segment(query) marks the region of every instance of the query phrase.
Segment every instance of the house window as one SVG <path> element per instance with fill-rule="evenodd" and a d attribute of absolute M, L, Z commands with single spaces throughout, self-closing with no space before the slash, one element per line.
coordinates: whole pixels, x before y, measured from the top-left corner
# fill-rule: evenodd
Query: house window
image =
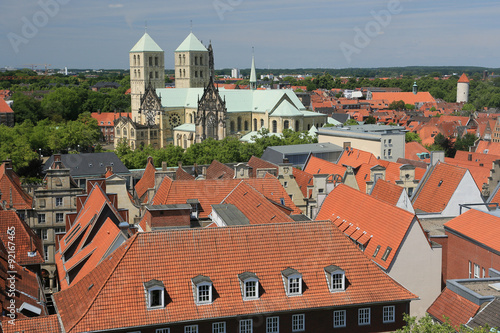
<path fill-rule="evenodd" d="M 155 333 L 170 333 L 170 328 L 163 328 L 159 329 L 157 329 L 156 328 Z"/>
<path fill-rule="evenodd" d="M 45 199 L 40 199 L 39 202 L 39 206 L 40 208 L 44 208 L 46 203 Z"/>
<path fill-rule="evenodd" d="M 392 156 L 392 150 L 390 149 L 388 149 L 388 156 Z"/>
<path fill-rule="evenodd" d="M 327 279 L 327 281 L 330 292 L 344 291 L 345 289 L 345 273 L 342 269 L 337 266 L 333 265 L 331 265 L 324 268 Z"/>
<path fill-rule="evenodd" d="M 486 277 L 485 272 L 484 266 L 482 269 L 482 278 L 485 278 Z"/>
<path fill-rule="evenodd" d="M 358 310 L 358 324 L 359 326 L 366 325 L 370 325 L 370 308 L 361 308 L 359 309 Z"/>
<path fill-rule="evenodd" d="M 332 291 L 343 291 L 344 289 L 344 277 L 345 277 L 344 273 L 334 273 L 333 275 L 332 273 L 331 283 L 331 287 Z"/>
<path fill-rule="evenodd" d="M 39 224 L 43 224 L 47 222 L 46 221 L 45 214 L 40 214 L 39 212 L 38 217 L 38 222 Z"/>
<path fill-rule="evenodd" d="M 226 333 L 226 323 L 224 322 L 217 322 L 212 324 L 212 333 Z"/>
<path fill-rule="evenodd" d="M 198 325 L 189 325 L 184 327 L 184 333 L 198 333 Z"/>
<path fill-rule="evenodd" d="M 273 133 L 277 133 L 277 121 L 275 120 L 273 120 L 272 125 L 272 131 Z"/>
<path fill-rule="evenodd" d="M 48 240 L 48 230 L 46 229 L 42 229 L 41 232 L 42 238 L 41 236 L 42 240 Z"/>
<path fill-rule="evenodd" d="M 245 320 L 240 320 L 239 325 L 239 333 L 252 333 L 253 327 L 252 319 L 243 319 Z"/>
<path fill-rule="evenodd" d="M 63 198 L 61 197 L 56 197 L 55 206 L 62 206 L 63 204 Z"/>
<path fill-rule="evenodd" d="M 55 228 L 54 231 L 56 234 L 59 233 L 65 233 L 65 229 L 64 227 L 62 228 Z"/>
<path fill-rule="evenodd" d="M 480 278 L 480 266 L 476 264 L 474 264 L 474 278 Z"/>
<path fill-rule="evenodd" d="M 246 299 L 250 299 L 257 298 L 257 286 L 258 282 L 254 280 L 250 280 L 252 281 L 246 281 L 245 284 L 245 297 Z"/>
<path fill-rule="evenodd" d="M 268 317 L 266 320 L 266 333 L 278 333 L 279 331 L 279 317 Z"/>
<path fill-rule="evenodd" d="M 260 126 L 261 128 L 264 127 L 264 121 L 262 118 L 260 121 Z"/>
<path fill-rule="evenodd" d="M 47 245 L 45 245 L 43 246 L 44 256 L 44 260 L 47 261 L 49 260 L 49 249 Z"/>
<path fill-rule="evenodd" d="M 238 277 L 240 280 L 244 300 L 254 300 L 259 298 L 259 291 L 258 293 L 259 287 L 259 280 L 255 273 L 247 272 L 245 272 L 240 274 L 239 273 Z"/>
<path fill-rule="evenodd" d="M 470 261 L 468 263 L 468 273 L 469 271 L 468 276 L 469 280 L 470 279 L 472 274 L 472 265 Z"/>
<path fill-rule="evenodd" d="M 395 322 L 395 306 L 384 306 L 383 309 L 383 323 L 391 323 Z"/>
<path fill-rule="evenodd" d="M 65 222 L 64 221 L 64 213 L 56 213 L 56 221 L 54 222 L 59 223 Z"/>
<path fill-rule="evenodd" d="M 284 121 L 284 127 L 283 125 L 284 129 L 288 129 L 289 127 L 289 121 L 287 120 Z"/>
<path fill-rule="evenodd" d="M 194 285 L 196 293 L 195 298 L 196 296 L 196 303 L 199 304 L 207 304 L 212 302 L 212 281 L 208 277 L 201 275 L 199 275 L 191 280 Z"/>
<path fill-rule="evenodd" d="M 147 295 L 147 305 L 148 309 L 164 308 L 165 304 L 164 303 L 164 294 L 165 288 L 163 282 L 154 279 L 144 283 L 144 285 Z"/>
<path fill-rule="evenodd" d="M 296 332 L 305 331 L 305 314 L 297 314 L 292 316 L 292 332 Z"/>
<path fill-rule="evenodd" d="M 346 327 L 346 310 L 338 310 L 333 312 L 333 327 L 336 328 L 342 327 Z"/>

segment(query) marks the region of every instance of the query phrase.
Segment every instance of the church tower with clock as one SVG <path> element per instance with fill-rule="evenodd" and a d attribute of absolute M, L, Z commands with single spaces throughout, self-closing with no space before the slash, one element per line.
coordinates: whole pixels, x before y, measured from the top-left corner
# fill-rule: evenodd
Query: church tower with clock
<path fill-rule="evenodd" d="M 148 124 L 145 113 L 140 113 L 141 99 L 145 94 L 148 87 L 150 87 L 154 90 L 158 88 L 165 88 L 165 75 L 164 52 L 146 31 L 142 37 L 129 52 L 131 92 L 131 106 L 132 120 L 137 123 L 142 124 Z"/>

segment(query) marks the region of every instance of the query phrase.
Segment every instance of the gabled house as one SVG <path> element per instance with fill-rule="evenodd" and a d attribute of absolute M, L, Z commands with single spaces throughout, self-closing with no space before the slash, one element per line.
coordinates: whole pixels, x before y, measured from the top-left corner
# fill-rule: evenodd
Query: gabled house
<path fill-rule="evenodd" d="M 330 221 L 324 221 L 213 228 L 138 233 L 73 286 L 54 295 L 54 300 L 59 312 L 60 321 L 64 331 L 69 333 L 106 331 L 125 332 L 236 332 L 331 332 L 331 330 L 365 332 L 393 331 L 403 326 L 402 314 L 409 311 L 410 301 L 417 297 L 385 274 L 352 245 Z M 133 309 L 124 315 L 125 308 Z"/>
<path fill-rule="evenodd" d="M 382 179 L 378 179 L 375 183 L 371 190 L 370 195 L 376 199 L 387 203 L 397 207 L 405 210 L 413 214 L 416 214 L 411 204 L 411 201 L 404 187 L 399 186 L 391 183 Z"/>
<path fill-rule="evenodd" d="M 434 218 L 455 217 L 461 214 L 461 205 L 466 204 L 483 204 L 484 202 L 481 195 L 481 191 L 476 184 L 470 172 L 464 168 L 451 165 L 444 163 L 438 162 L 427 170 L 412 198 L 412 204 L 419 218 Z M 486 209 L 479 206 L 478 209 Z"/>
<path fill-rule="evenodd" d="M 423 316 L 426 310 L 439 294 L 441 290 L 441 264 L 442 248 L 429 242 L 419 221 L 414 214 L 389 204 L 342 184 L 340 184 L 330 192 L 324 201 L 315 220 L 330 219 L 352 242 L 356 244 L 365 255 L 379 266 L 390 276 L 421 298 L 413 304 L 410 314 L 414 316 Z"/>
<path fill-rule="evenodd" d="M 128 211 L 116 209 L 117 199 L 116 194 L 106 194 L 102 187 L 106 185 L 102 180 L 88 183 L 88 194 L 77 197 L 77 213 L 67 214 L 66 223 L 66 233 L 59 238 L 58 249 L 55 257 L 61 290 L 67 289 L 86 276 L 98 263 L 103 261 L 117 248 L 127 240 L 129 235 Z"/>
<path fill-rule="evenodd" d="M 13 171 L 12 162 L 13 161 L 7 160 L 0 165 L 0 201 L 2 201 L 5 209 L 15 210 L 22 216 L 28 218 L 29 213 L 32 209 L 33 201 L 32 197 L 23 190 L 19 176 Z"/>
<path fill-rule="evenodd" d="M 143 175 L 142 176 L 135 186 L 135 191 L 137 195 L 137 198 L 140 203 L 145 203 L 145 204 L 149 203 L 154 195 L 155 191 L 155 177 L 156 169 L 153 163 L 153 157 L 148 157 Z"/>

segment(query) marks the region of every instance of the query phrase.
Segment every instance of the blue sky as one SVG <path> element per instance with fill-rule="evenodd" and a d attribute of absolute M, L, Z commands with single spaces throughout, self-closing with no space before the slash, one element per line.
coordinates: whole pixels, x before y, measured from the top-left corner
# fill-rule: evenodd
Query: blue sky
<path fill-rule="evenodd" d="M 128 52 L 143 34 L 146 20 L 149 34 L 165 52 L 166 68 L 173 68 L 173 52 L 189 33 L 191 19 L 194 33 L 206 46 L 211 39 L 214 49 L 216 68 L 249 68 L 253 45 L 258 68 L 307 68 L 326 67 L 331 68 L 430 65 L 466 65 L 492 67 L 500 67 L 500 25 L 498 20 L 500 9 L 499 1 L 373 0 L 314 0 L 308 1 L 286 0 L 145 0 L 141 1 L 117 0 L 16 0 L 1 2 L 0 7 L 0 34 L 2 41 L 0 52 L 0 66 L 22 67 L 27 64 L 49 64 L 56 68 L 128 68 Z M 49 4 L 44 11 L 42 4 Z"/>

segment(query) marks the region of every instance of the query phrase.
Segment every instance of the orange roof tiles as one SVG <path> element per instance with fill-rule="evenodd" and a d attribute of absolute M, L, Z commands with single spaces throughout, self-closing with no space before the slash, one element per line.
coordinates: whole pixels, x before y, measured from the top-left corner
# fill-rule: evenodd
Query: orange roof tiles
<path fill-rule="evenodd" d="M 428 150 L 419 143 L 417 142 L 411 141 L 413 142 L 407 142 L 405 145 L 405 159 L 407 159 L 419 161 L 425 160 L 426 159 L 422 159 L 416 154 L 426 153 L 430 155 L 430 154 L 429 150 Z"/>
<path fill-rule="evenodd" d="M 347 168 L 344 166 L 327 161 L 311 155 L 307 162 L 307 164 L 304 169 L 305 172 L 311 175 L 318 174 L 339 174 L 344 177 Z"/>
<path fill-rule="evenodd" d="M 3 324 L 3 333 L 17 333 L 21 332 L 26 333 L 39 333 L 43 332 L 58 333 L 62 332 L 59 323 L 58 317 L 55 313 L 54 315 L 45 316 L 28 318 L 22 319 L 17 319 L 14 325 Z"/>
<path fill-rule="evenodd" d="M 405 104 L 410 104 L 414 105 L 415 103 L 430 102 L 436 102 L 429 92 L 418 92 L 416 95 L 412 92 L 372 92 L 372 99 L 376 100 L 380 100 L 384 99 L 391 103 L 394 101 L 404 100 Z"/>
<path fill-rule="evenodd" d="M 108 331 L 117 328 L 134 327 L 203 320 L 222 317 L 315 309 L 326 307 L 407 301 L 416 297 L 392 279 L 371 262 L 330 222 L 310 222 L 306 223 L 283 223 L 263 225 L 163 231 L 137 234 L 115 251 L 114 255 L 97 266 L 92 272 L 73 287 L 53 295 L 66 333 L 74 333 L 94 330 Z M 210 278 L 218 295 L 212 303 L 199 306 L 194 303 L 191 278 L 202 274 Z M 170 300 L 163 309 L 146 310 L 144 283 L 153 279 L 162 282 Z M 246 271 L 256 273 L 265 292 L 255 301 L 243 301 L 237 275 Z M 307 287 L 301 296 L 286 297 L 281 272 L 288 267 L 292 267 L 300 272 Z M 337 265 L 344 270 L 349 284 L 344 292 L 330 293 L 323 269 L 330 265 Z M 123 313 L 117 314 L 117 308 Z"/>
<path fill-rule="evenodd" d="M 293 222 L 293 220 L 279 208 L 251 186 L 242 180 L 221 203 L 232 204 L 238 208 L 249 220 L 251 224 L 259 224 L 283 222 Z"/>
<path fill-rule="evenodd" d="M 0 191 L 3 195 L 1 197 L 2 201 L 6 201 L 8 208 L 12 202 L 13 209 L 21 210 L 26 210 L 32 209 L 32 204 L 33 200 L 31 196 L 24 191 L 21 186 L 21 182 L 19 176 L 13 171 L 10 160 L 9 162 L 5 162 L 0 165 Z"/>
<path fill-rule="evenodd" d="M 500 155 L 488 154 L 481 153 L 477 152 L 470 152 L 457 150 L 455 155 L 454 158 L 456 160 L 463 161 L 467 161 L 474 162 L 477 166 L 481 166 L 481 164 L 486 167 L 491 168 L 493 162 L 497 160 L 500 160 Z"/>
<path fill-rule="evenodd" d="M 427 311 L 431 316 L 442 322 L 446 321 L 444 317 L 448 318 L 450 323 L 454 328 L 459 329 L 460 325 L 465 324 L 469 321 L 469 319 L 475 316 L 480 307 L 480 306 L 459 295 L 447 288 L 446 287 L 443 291 L 429 308 Z"/>
<path fill-rule="evenodd" d="M 460 83 L 470 83 L 470 81 L 465 73 L 463 73 L 457 82 Z"/>
<path fill-rule="evenodd" d="M 182 167 L 178 167 L 176 171 L 176 180 L 193 180 L 196 178 L 192 175 L 191 175 L 185 171 Z"/>
<path fill-rule="evenodd" d="M 494 142 L 486 141 L 480 140 L 482 141 L 479 141 L 478 145 L 475 151 L 477 153 L 489 154 L 500 155 L 500 142 Z"/>
<path fill-rule="evenodd" d="M 234 178 L 234 169 L 233 169 L 226 165 L 216 160 L 213 160 L 209 167 L 207 168 L 206 173 L 206 179 L 227 179 Z"/>
<path fill-rule="evenodd" d="M 497 235 L 500 235 L 500 218 L 491 214 L 473 209 L 471 209 L 456 217 L 444 224 L 445 228 L 453 230 L 494 250 L 500 251 L 500 246 Z M 474 220 L 474 224 L 470 222 Z"/>
<path fill-rule="evenodd" d="M 445 162 L 448 164 L 458 166 L 469 170 L 478 188 L 482 189 L 483 184 L 488 183 L 490 175 L 490 170 L 492 167 L 492 163 L 486 164 L 482 166 L 479 166 L 478 163 L 474 162 L 467 161 L 457 160 L 453 158 L 445 158 Z"/>
<path fill-rule="evenodd" d="M 342 184 L 340 184 L 330 192 L 324 201 L 315 220 L 331 219 L 334 224 L 347 231 L 350 229 L 347 226 L 358 228 L 366 233 L 366 239 L 372 235 L 363 253 L 385 269 L 389 268 L 405 237 L 409 228 L 413 222 L 419 223 L 415 216 L 407 211 L 381 201 L 359 191 Z M 391 250 L 386 260 L 382 260 L 383 254 L 389 246 Z M 375 258 L 372 257 L 376 250 L 377 246 L 381 246 Z"/>
<path fill-rule="evenodd" d="M 300 170 L 296 168 L 293 168 L 293 175 L 302 193 L 305 198 L 309 198 L 310 196 L 307 187 L 309 186 L 313 186 L 314 182 L 313 175 L 304 171 Z"/>
<path fill-rule="evenodd" d="M 11 210 L 0 210 L 0 238 L 4 244 L 8 244 L 10 240 L 9 240 L 7 232 L 8 228 L 15 228 L 16 262 L 22 266 L 44 263 L 42 241 L 25 222 L 21 220 L 15 211 Z"/>
<path fill-rule="evenodd" d="M 414 195 L 412 204 L 416 210 L 418 209 L 424 212 L 433 213 L 438 213 L 443 211 L 447 207 L 448 203 L 467 171 L 466 169 L 444 163 L 438 163 L 429 170 L 430 173 L 427 178 L 422 180 L 418 190 Z"/>
<path fill-rule="evenodd" d="M 248 162 L 247 165 L 253 168 L 253 177 L 256 177 L 257 173 L 257 169 L 265 168 L 270 169 L 275 169 L 277 174 L 280 168 L 276 165 L 270 162 L 264 160 L 255 156 L 252 156 Z"/>
<path fill-rule="evenodd" d="M 146 167 L 142 176 L 140 180 L 136 183 L 135 188 L 138 197 L 143 203 L 148 201 L 147 195 L 148 189 L 151 189 L 155 187 L 155 177 L 156 169 L 154 166 L 152 157 L 148 157 Z"/>
<path fill-rule="evenodd" d="M 382 179 L 378 179 L 372 189 L 370 195 L 376 199 L 395 206 L 399 200 L 404 189 L 403 187 L 396 185 Z"/>
<path fill-rule="evenodd" d="M 366 163 L 371 165 L 375 165 L 377 163 L 378 159 L 371 153 L 350 147 L 349 150 L 344 150 L 341 155 L 338 162 L 339 165 L 346 165 L 350 166 L 354 168 L 358 168 L 361 164 Z"/>
<path fill-rule="evenodd" d="M 100 113 L 95 112 L 91 113 L 92 118 L 96 119 L 98 123 L 99 126 L 107 127 L 114 126 L 114 121 L 120 117 L 120 116 L 125 117 L 130 117 L 133 115 L 130 113 L 122 113 L 106 112 Z"/>
<path fill-rule="evenodd" d="M 3 98 L 0 98 L 0 113 L 13 113 L 13 110 L 11 108 Z"/>

